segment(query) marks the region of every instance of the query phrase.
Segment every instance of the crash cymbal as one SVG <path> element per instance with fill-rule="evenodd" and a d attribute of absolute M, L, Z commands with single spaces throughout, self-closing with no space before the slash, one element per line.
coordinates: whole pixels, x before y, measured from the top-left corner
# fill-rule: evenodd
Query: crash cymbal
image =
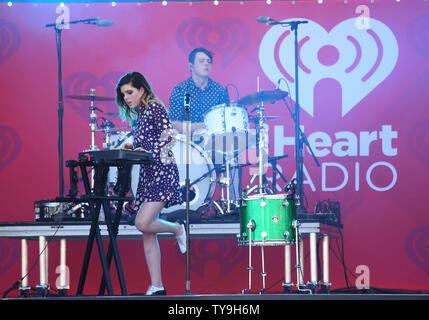
<path fill-rule="evenodd" d="M 263 91 L 251 94 L 244 97 L 239 100 L 238 99 L 238 104 L 250 106 L 251 105 L 257 105 L 263 103 L 273 103 L 280 99 L 285 98 L 288 94 L 287 92 L 279 90 L 274 90 L 272 91 Z"/>
<path fill-rule="evenodd" d="M 91 101 L 92 99 L 96 101 L 113 101 L 116 99 L 112 97 L 99 96 L 95 95 L 85 94 L 87 95 L 69 95 L 65 97 L 78 100 L 84 100 Z"/>

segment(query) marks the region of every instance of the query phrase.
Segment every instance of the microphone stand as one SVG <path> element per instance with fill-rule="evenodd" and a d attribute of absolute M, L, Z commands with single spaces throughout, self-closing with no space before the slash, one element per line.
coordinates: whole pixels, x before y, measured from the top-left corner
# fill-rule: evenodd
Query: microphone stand
<path fill-rule="evenodd" d="M 54 27 L 56 34 L 56 46 L 57 50 L 58 70 L 58 125 L 58 131 L 59 129 L 58 138 L 58 142 L 59 164 L 59 196 L 62 198 L 64 195 L 64 182 L 63 159 L 63 122 L 64 108 L 63 104 L 64 102 L 63 98 L 62 79 L 62 47 L 61 34 L 63 25 L 58 24 L 47 24 L 46 27 Z"/>
<path fill-rule="evenodd" d="M 63 157 L 63 130 L 64 104 L 62 82 L 62 42 L 61 37 L 63 28 L 67 25 L 80 23 L 97 25 L 97 21 L 99 21 L 99 18 L 92 18 L 90 19 L 85 19 L 70 21 L 63 23 L 56 23 L 46 24 L 45 27 L 53 27 L 56 33 L 56 43 L 58 66 L 58 129 L 58 143 L 59 165 L 59 196 L 62 198 L 64 195 L 64 180 Z"/>
<path fill-rule="evenodd" d="M 186 136 L 185 140 L 186 150 L 186 177 L 185 181 L 186 187 L 186 248 L 187 246 L 186 255 L 186 294 L 190 294 L 190 249 L 189 226 L 189 211 L 190 207 L 189 194 L 190 183 L 189 174 L 189 166 L 190 136 L 190 124 L 189 120 L 190 102 L 190 94 L 186 92 L 184 104 L 186 116 L 186 127 L 185 132 Z"/>
<path fill-rule="evenodd" d="M 299 92 L 299 84 L 298 59 L 299 55 L 298 44 L 298 26 L 301 24 L 305 24 L 309 22 L 305 20 L 303 21 L 293 21 L 281 22 L 271 19 L 270 22 L 267 22 L 267 25 L 273 25 L 290 26 L 291 31 L 294 33 L 294 41 L 295 63 L 295 113 L 293 118 L 295 123 L 295 147 L 296 169 L 296 182 L 297 182 L 295 199 L 296 201 L 296 205 L 299 209 L 303 206 L 301 202 L 304 196 L 303 187 L 303 146 L 304 142 L 309 146 L 308 142 L 305 138 L 300 128 L 300 115 Z M 312 153 L 315 160 L 318 166 L 320 165 L 315 157 L 313 153 Z"/>

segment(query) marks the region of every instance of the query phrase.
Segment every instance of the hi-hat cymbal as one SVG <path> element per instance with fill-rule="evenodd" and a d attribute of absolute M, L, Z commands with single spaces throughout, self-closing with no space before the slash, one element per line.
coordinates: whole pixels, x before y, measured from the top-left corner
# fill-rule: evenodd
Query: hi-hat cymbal
<path fill-rule="evenodd" d="M 279 90 L 274 90 L 272 91 L 263 91 L 251 94 L 244 97 L 239 100 L 238 99 L 238 104 L 250 106 L 251 105 L 257 105 L 263 103 L 273 103 L 280 99 L 285 98 L 288 94 L 288 92 Z"/>
<path fill-rule="evenodd" d="M 93 100 L 98 101 L 113 101 L 116 99 L 112 97 L 99 96 L 95 95 L 85 94 L 87 95 L 69 95 L 65 97 L 78 100 L 85 100 L 89 101 Z"/>

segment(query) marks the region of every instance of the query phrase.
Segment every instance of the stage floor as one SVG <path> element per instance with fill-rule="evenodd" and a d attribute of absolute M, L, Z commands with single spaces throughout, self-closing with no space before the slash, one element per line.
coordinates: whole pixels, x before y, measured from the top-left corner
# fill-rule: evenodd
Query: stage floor
<path fill-rule="evenodd" d="M 78 301 L 86 300 L 109 301 L 139 300 L 182 301 L 210 301 L 214 300 L 247 301 L 270 301 L 291 300 L 295 301 L 300 300 L 308 301 L 317 300 L 377 300 L 429 300 L 429 294 L 425 293 L 416 293 L 412 294 L 406 293 L 394 293 L 390 294 L 380 293 L 361 293 L 356 292 L 347 294 L 341 293 L 318 293 L 314 294 L 302 293 L 278 294 L 215 294 L 201 295 L 192 293 L 190 294 L 161 296 L 146 296 L 143 294 L 133 294 L 126 296 L 117 295 L 111 296 L 81 295 L 83 296 L 49 296 L 43 297 L 39 296 L 29 297 L 2 298 L 3 301 L 7 300 L 11 301 L 18 300 L 52 300 L 59 301 L 63 300 Z"/>

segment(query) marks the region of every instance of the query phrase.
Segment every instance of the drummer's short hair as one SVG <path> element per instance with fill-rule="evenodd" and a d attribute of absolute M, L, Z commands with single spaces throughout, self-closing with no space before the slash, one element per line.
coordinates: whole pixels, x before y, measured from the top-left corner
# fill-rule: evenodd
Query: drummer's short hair
<path fill-rule="evenodd" d="M 210 59 L 212 63 L 213 61 L 213 57 L 212 53 L 208 50 L 202 47 L 201 47 L 193 49 L 190 53 L 188 59 L 190 63 L 194 64 L 196 55 L 198 52 L 202 52 L 205 53 Z"/>

